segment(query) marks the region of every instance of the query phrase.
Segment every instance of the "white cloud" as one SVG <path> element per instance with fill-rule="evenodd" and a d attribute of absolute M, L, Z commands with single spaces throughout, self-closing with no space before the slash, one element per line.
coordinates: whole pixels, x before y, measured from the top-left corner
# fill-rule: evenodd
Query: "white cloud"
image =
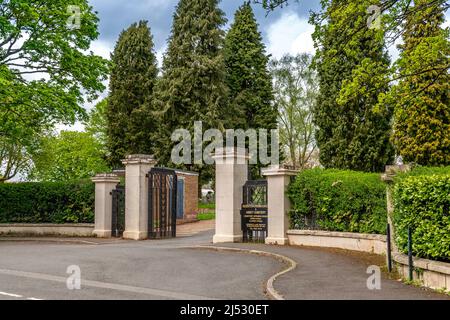
<path fill-rule="evenodd" d="M 156 56 L 158 63 L 158 67 L 161 68 L 163 64 L 163 61 L 164 55 L 167 49 L 167 44 L 165 44 L 165 45 L 156 51 Z"/>
<path fill-rule="evenodd" d="M 446 21 L 445 22 L 443 25 L 444 28 L 449 27 L 450 27 L 450 11 L 447 11 L 445 14 Z"/>
<path fill-rule="evenodd" d="M 61 125 L 56 125 L 55 129 L 57 133 L 60 133 L 62 131 L 75 131 L 82 132 L 85 130 L 85 126 L 80 122 L 77 122 L 73 125 L 65 125 L 59 124 Z"/>
<path fill-rule="evenodd" d="M 274 57 L 278 59 L 287 54 L 291 54 L 293 55 L 304 52 L 314 54 L 315 50 L 312 38 L 312 34 L 314 31 L 314 26 L 310 25 L 306 19 L 300 18 L 298 14 L 287 10 L 286 13 L 283 13 L 280 18 L 268 27 L 267 32 L 268 45 L 267 46 L 268 52 Z"/>
<path fill-rule="evenodd" d="M 105 59 L 109 60 L 110 58 L 110 54 L 113 50 L 112 44 L 105 41 L 97 40 L 91 43 L 90 51 L 92 51 L 95 55 L 103 57 Z"/>

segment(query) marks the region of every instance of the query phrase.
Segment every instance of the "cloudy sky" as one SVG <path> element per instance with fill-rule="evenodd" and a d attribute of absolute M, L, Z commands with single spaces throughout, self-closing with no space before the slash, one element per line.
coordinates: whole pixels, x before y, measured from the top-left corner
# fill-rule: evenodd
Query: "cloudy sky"
<path fill-rule="evenodd" d="M 148 20 L 154 37 L 155 45 L 155 50 L 160 61 L 165 50 L 171 27 L 173 14 L 178 0 L 90 0 L 90 3 L 98 14 L 100 19 L 99 28 L 100 34 L 99 39 L 93 43 L 91 48 L 94 53 L 109 59 L 110 54 L 121 31 L 134 22 L 141 20 Z M 293 54 L 303 52 L 314 53 L 313 43 L 311 37 L 314 28 L 308 24 L 309 13 L 311 10 L 316 11 L 320 9 L 320 0 L 303 0 L 298 3 L 290 0 L 290 6 L 279 9 L 267 15 L 260 5 L 253 5 L 264 41 L 268 52 L 274 57 L 278 58 L 287 53 Z M 233 19 L 236 10 L 245 0 L 222 0 L 220 6 L 226 14 L 228 20 L 227 29 Z M 76 130 L 82 130 L 80 123 L 68 128 Z M 390 49 L 392 57 L 398 56 L 394 47 Z M 88 104 L 85 108 L 90 109 L 93 104 Z M 62 125 L 61 129 L 69 129 Z M 106 96 L 107 92 L 104 92 L 102 96 Z"/>
<path fill-rule="evenodd" d="M 148 20 L 154 36 L 156 50 L 159 56 L 164 52 L 172 23 L 172 17 L 178 0 L 90 0 L 91 4 L 98 13 L 100 18 L 100 24 L 99 28 L 100 34 L 99 40 L 94 43 L 92 49 L 103 56 L 108 57 L 120 32 L 134 22 L 141 20 Z M 310 10 L 319 10 L 319 0 L 307 0 L 300 3 L 293 2 L 287 7 L 276 11 L 267 15 L 260 5 L 254 5 L 256 15 L 269 52 L 278 57 L 285 53 L 294 53 L 302 51 L 309 51 L 313 49 L 310 35 L 312 28 L 307 22 Z M 244 0 L 222 0 L 220 6 L 227 16 L 228 20 L 228 26 L 232 22 L 235 10 L 242 4 Z"/>
<path fill-rule="evenodd" d="M 166 43 L 170 35 L 173 14 L 179 0 L 89 0 L 100 19 L 99 26 L 100 37 L 92 43 L 91 50 L 96 54 L 108 59 L 121 31 L 133 23 L 142 20 L 148 20 L 154 38 L 155 48 L 159 62 L 161 62 L 163 53 L 167 47 Z M 308 22 L 310 10 L 320 10 L 320 0 L 305 0 L 298 3 L 294 1 L 288 6 L 277 10 L 267 15 L 260 5 L 253 5 L 268 52 L 278 59 L 285 53 L 295 54 L 301 52 L 313 53 L 314 49 L 311 35 L 313 28 Z M 222 0 L 220 6 L 227 16 L 228 22 L 224 28 L 228 28 L 233 20 L 235 11 L 245 0 Z M 83 130 L 83 126 L 78 123 L 73 126 L 58 126 L 58 130 Z M 90 109 L 94 104 L 86 104 L 86 109 Z M 102 94 L 104 98 L 107 94 L 107 90 Z"/>

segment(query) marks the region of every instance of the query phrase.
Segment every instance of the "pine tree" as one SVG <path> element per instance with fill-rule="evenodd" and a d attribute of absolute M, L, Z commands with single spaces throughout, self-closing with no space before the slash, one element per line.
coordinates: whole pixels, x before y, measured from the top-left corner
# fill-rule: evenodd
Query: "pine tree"
<path fill-rule="evenodd" d="M 246 2 L 236 12 L 234 21 L 225 38 L 224 55 L 226 70 L 226 81 L 229 88 L 229 110 L 233 111 L 234 118 L 228 124 L 229 128 L 238 128 L 245 129 L 252 128 L 256 129 L 260 128 L 273 129 L 277 128 L 277 111 L 273 104 L 273 94 L 272 79 L 268 69 L 269 58 L 266 54 L 264 44 L 250 3 Z"/>
<path fill-rule="evenodd" d="M 448 72 L 450 51 L 449 29 L 443 30 L 442 25 L 445 20 L 442 10 L 434 10 L 428 7 L 428 0 L 415 0 L 415 6 L 412 10 L 416 14 L 409 15 L 404 27 L 405 31 L 403 35 L 404 44 L 400 46 L 401 51 L 401 57 L 398 64 L 401 81 L 391 92 L 391 100 L 396 102 L 393 141 L 396 147 L 398 154 L 402 156 L 404 161 L 417 163 L 421 165 L 450 165 L 450 76 Z M 442 1 L 442 7 L 446 1 Z"/>
<path fill-rule="evenodd" d="M 202 121 L 204 130 L 211 128 L 223 128 L 227 88 L 225 82 L 225 71 L 222 53 L 224 34 L 222 28 L 226 21 L 223 11 L 218 8 L 218 0 L 180 0 L 177 6 L 167 50 L 163 62 L 162 77 L 158 83 L 155 95 L 155 102 L 159 111 L 159 119 L 160 127 L 153 139 L 158 142 L 155 154 L 160 164 L 170 166 L 175 166 L 170 162 L 171 151 L 175 143 L 171 141 L 171 135 L 177 129 L 186 129 L 193 133 L 194 121 Z M 182 167 L 191 170 L 205 171 L 202 166 L 187 165 Z M 204 181 L 206 177 L 204 173 L 201 177 Z"/>
<path fill-rule="evenodd" d="M 234 21 L 225 38 L 224 53 L 224 57 L 226 69 L 226 80 L 229 90 L 229 105 L 227 109 L 229 112 L 226 123 L 227 128 L 236 129 L 268 129 L 276 129 L 277 125 L 277 111 L 273 104 L 273 94 L 272 79 L 268 69 L 269 57 L 266 55 L 265 48 L 252 8 L 249 2 L 245 2 L 236 12 Z M 251 167 L 252 176 L 258 176 L 261 165 L 260 164 Z"/>
<path fill-rule="evenodd" d="M 155 129 L 155 124 L 151 99 L 156 81 L 158 72 L 152 35 L 146 21 L 140 21 L 139 23 L 135 23 L 121 33 L 112 55 L 112 65 L 109 94 L 106 114 L 107 122 L 107 143 L 109 154 L 109 161 L 112 167 L 121 167 L 121 161 L 128 154 L 151 154 L 153 150 L 151 134 Z"/>
<path fill-rule="evenodd" d="M 393 149 L 389 141 L 392 107 L 388 105 L 381 109 L 375 110 L 379 95 L 387 92 L 389 59 L 385 50 L 382 30 L 368 28 L 366 8 L 372 5 L 372 1 L 329 0 L 323 2 L 325 12 L 321 15 L 315 15 L 312 20 L 316 25 L 314 39 L 318 49 L 315 60 L 320 82 L 320 91 L 314 111 L 314 121 L 318 128 L 316 137 L 320 152 L 321 163 L 326 167 L 367 171 L 381 171 L 393 156 Z M 321 23 L 326 16 L 327 24 Z"/>

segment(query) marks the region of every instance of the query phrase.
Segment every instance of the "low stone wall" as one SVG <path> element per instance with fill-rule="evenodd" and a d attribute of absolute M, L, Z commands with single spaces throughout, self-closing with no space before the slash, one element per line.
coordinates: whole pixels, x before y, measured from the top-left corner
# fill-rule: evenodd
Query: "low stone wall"
<path fill-rule="evenodd" d="M 289 230 L 288 233 L 289 245 L 295 245 L 317 247 L 321 247 L 334 248 L 357 251 L 377 254 L 381 255 L 386 253 L 387 244 L 386 243 L 386 236 L 380 235 L 364 234 L 340 232 L 319 231 L 313 230 Z"/>
<path fill-rule="evenodd" d="M 294 245 L 316 247 L 336 248 L 341 249 L 385 255 L 387 250 L 386 236 L 381 235 L 363 234 L 340 232 L 317 231 L 303 230 L 288 230 L 289 245 Z M 414 258 L 414 279 L 420 282 L 423 286 L 434 289 L 443 290 L 450 292 L 450 263 L 441 262 L 418 258 Z M 392 259 L 396 265 L 396 269 L 401 276 L 405 279 L 409 278 L 408 258 L 405 254 L 392 252 Z"/>
<path fill-rule="evenodd" d="M 10 235 L 19 236 L 53 236 L 84 237 L 88 237 L 93 236 L 94 224 L 0 224 L 0 236 L 6 236 Z"/>
<path fill-rule="evenodd" d="M 414 267 L 413 278 L 421 283 L 423 286 L 434 289 L 443 290 L 450 292 L 450 263 L 441 262 L 418 258 L 413 258 L 413 265 Z M 403 278 L 408 279 L 409 275 L 408 256 L 401 253 L 393 253 L 392 257 L 397 266 L 396 269 Z"/>

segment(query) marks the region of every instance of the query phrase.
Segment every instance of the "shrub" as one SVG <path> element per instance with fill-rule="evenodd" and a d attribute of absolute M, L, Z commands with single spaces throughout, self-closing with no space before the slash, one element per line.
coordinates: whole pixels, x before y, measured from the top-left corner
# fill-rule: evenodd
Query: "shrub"
<path fill-rule="evenodd" d="M 333 231 L 367 233 L 385 234 L 387 220 L 386 199 L 386 186 L 381 180 L 379 174 L 350 171 L 314 169 L 301 172 L 290 185 L 288 193 L 293 205 L 290 215 L 291 221 L 291 227 L 296 229 L 309 228 Z"/>
<path fill-rule="evenodd" d="M 0 184 L 0 223 L 93 223 L 95 206 L 94 201 L 94 184 L 89 181 L 79 181 L 75 182 L 58 182 L 28 183 Z"/>
<path fill-rule="evenodd" d="M 396 180 L 393 190 L 394 214 L 393 218 L 396 231 L 396 241 L 400 250 L 407 254 L 407 232 L 410 227 L 412 231 L 413 251 L 414 256 L 445 261 L 450 261 L 450 216 L 449 212 L 450 202 L 450 167 L 445 168 L 418 168 L 409 173 L 399 176 Z"/>

